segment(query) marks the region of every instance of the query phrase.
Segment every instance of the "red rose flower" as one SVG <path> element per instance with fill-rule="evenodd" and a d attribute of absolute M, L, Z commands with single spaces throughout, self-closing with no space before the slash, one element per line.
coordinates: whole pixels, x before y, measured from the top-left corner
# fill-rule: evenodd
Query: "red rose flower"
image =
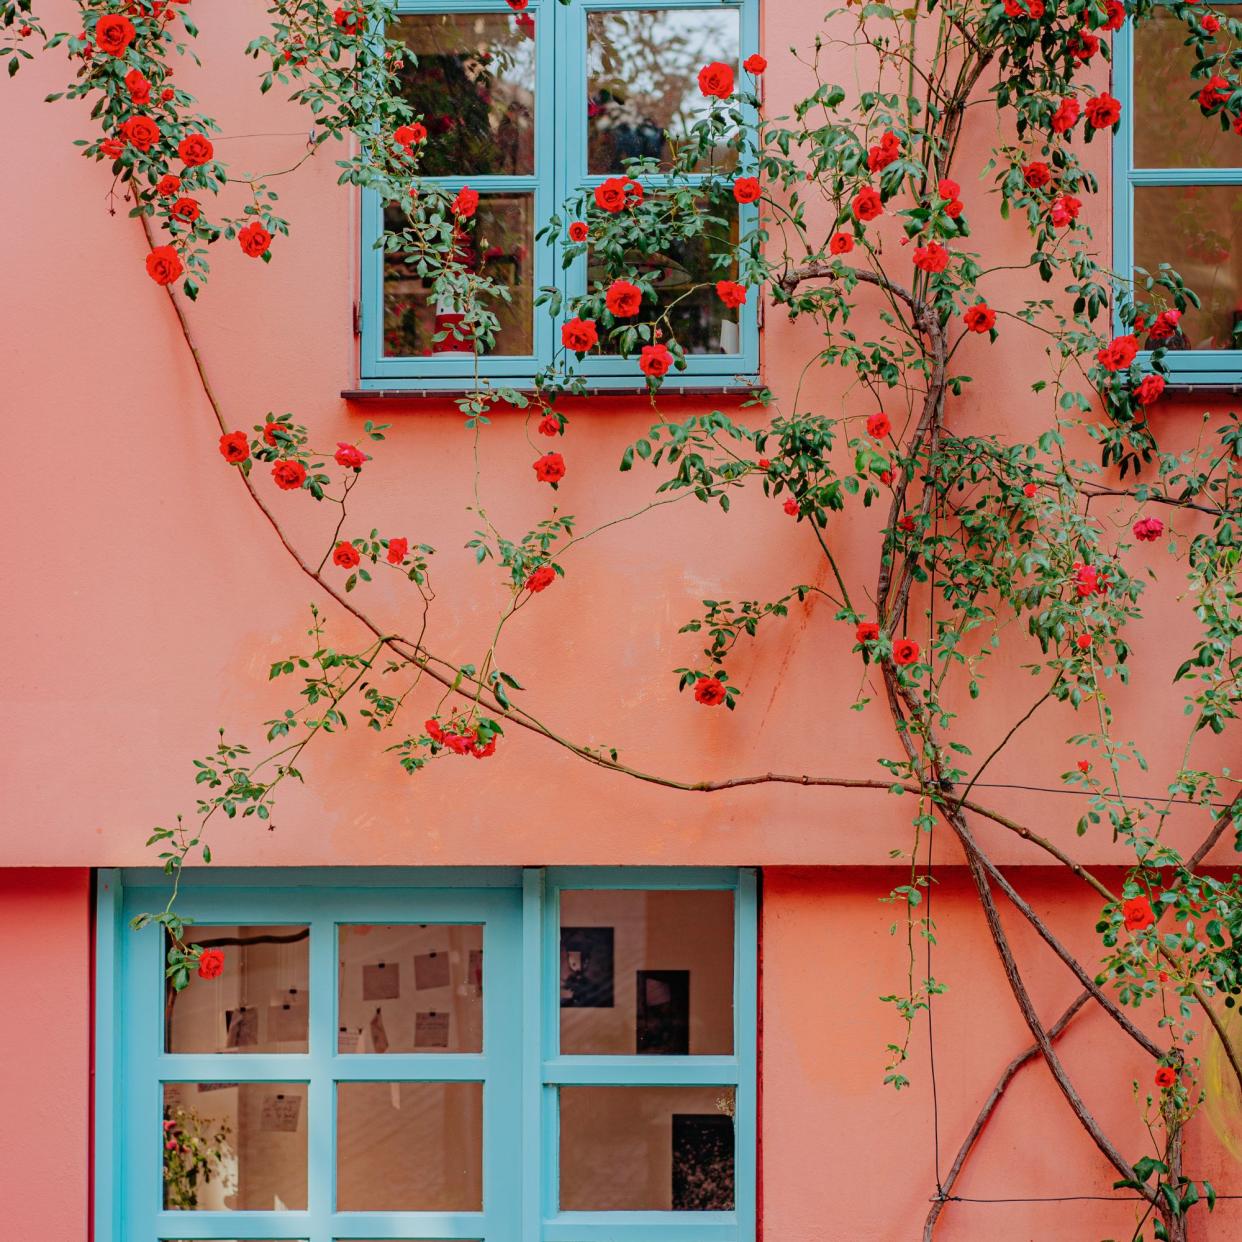
<path fill-rule="evenodd" d="M 1213 35 L 1219 32 L 1220 28 L 1219 20 L 1213 15 L 1209 14 L 1205 14 L 1200 20 L 1200 25 L 1206 33 Z"/>
<path fill-rule="evenodd" d="M 879 627 L 878 623 L 872 622 L 860 622 L 856 628 L 856 641 L 860 644 L 877 641 L 879 635 Z"/>
<path fill-rule="evenodd" d="M 146 105 L 150 100 L 151 84 L 141 71 L 135 68 L 130 70 L 126 73 L 124 81 L 133 103 L 137 105 Z"/>
<path fill-rule="evenodd" d="M 642 295 L 641 290 L 632 283 L 622 279 L 618 279 L 612 283 L 606 291 L 605 302 L 608 310 L 618 318 L 630 317 L 638 313 L 641 305 Z"/>
<path fill-rule="evenodd" d="M 765 471 L 769 470 L 771 467 L 771 461 L 767 458 L 759 458 L 756 464 L 758 468 Z"/>
<path fill-rule="evenodd" d="M 868 152 L 868 169 L 873 172 L 879 171 L 896 161 L 900 157 L 901 151 L 900 140 L 893 131 L 888 130 L 881 137 L 879 144 L 871 147 Z"/>
<path fill-rule="evenodd" d="M 898 529 L 905 533 L 912 533 L 915 528 L 915 521 L 912 515 L 903 515 L 897 522 Z"/>
<path fill-rule="evenodd" d="M 180 157 L 187 166 L 198 166 L 206 163 L 212 159 L 214 154 L 214 146 L 207 137 L 200 133 L 191 133 L 182 139 L 178 146 L 178 153 Z"/>
<path fill-rule="evenodd" d="M 343 442 L 338 442 L 338 447 L 334 455 L 335 462 L 344 467 L 360 470 L 367 459 L 365 454 L 357 446 Z"/>
<path fill-rule="evenodd" d="M 1081 634 L 1075 637 L 1075 643 L 1078 648 L 1083 651 L 1090 650 L 1093 645 L 1093 640 L 1090 634 Z"/>
<path fill-rule="evenodd" d="M 1121 909 L 1126 930 L 1132 932 L 1141 930 L 1154 924 L 1156 920 L 1150 904 L 1146 897 L 1134 897 L 1122 902 Z"/>
<path fill-rule="evenodd" d="M 1080 113 L 1080 106 L 1077 99 L 1073 97 L 1067 97 L 1061 101 L 1051 120 L 1051 127 L 1054 133 L 1064 133 L 1071 129 L 1078 120 Z"/>
<path fill-rule="evenodd" d="M 661 343 L 643 346 L 641 350 L 639 365 L 641 371 L 651 377 L 658 377 L 667 374 L 672 364 L 673 358 L 666 346 Z"/>
<path fill-rule="evenodd" d="M 867 421 L 866 427 L 868 434 L 877 439 L 881 439 L 888 435 L 891 429 L 891 421 L 884 412 L 877 412 L 870 416 Z"/>
<path fill-rule="evenodd" d="M 170 215 L 191 224 L 199 217 L 200 207 L 195 199 L 188 197 L 179 197 L 170 208 Z"/>
<path fill-rule="evenodd" d="M 529 0 L 506 0 L 510 8 L 517 12 L 525 10 L 528 6 Z"/>
<path fill-rule="evenodd" d="M 95 29 L 95 41 L 99 51 L 118 57 L 123 56 L 135 37 L 135 28 L 127 17 L 117 14 L 106 14 L 99 19 Z"/>
<path fill-rule="evenodd" d="M 894 643 L 892 656 L 894 663 L 900 666 L 908 665 L 918 660 L 920 649 L 918 643 L 908 638 L 902 638 Z"/>
<path fill-rule="evenodd" d="M 1144 407 L 1155 403 L 1161 396 L 1165 388 L 1165 381 L 1161 376 L 1153 374 L 1145 377 L 1135 390 L 1134 395 L 1136 402 Z"/>
<path fill-rule="evenodd" d="M 287 436 L 290 431 L 289 425 L 277 422 L 267 422 L 264 427 L 263 434 L 264 439 L 267 444 L 274 447 L 278 445 L 278 441 L 276 437 L 277 431 Z"/>
<path fill-rule="evenodd" d="M 299 461 L 287 460 L 278 462 L 273 466 L 272 475 L 278 487 L 284 490 L 295 490 L 300 488 L 304 482 L 307 474 L 306 467 Z"/>
<path fill-rule="evenodd" d="M 1036 484 L 1032 482 L 1029 482 L 1023 485 L 1023 495 L 1029 499 L 1033 498 L 1037 495 L 1038 489 Z"/>
<path fill-rule="evenodd" d="M 393 137 L 396 144 L 403 147 L 409 154 L 415 145 L 424 142 L 427 136 L 427 129 L 420 121 L 400 126 L 394 132 Z"/>
<path fill-rule="evenodd" d="M 566 467 L 562 454 L 555 452 L 548 452 L 536 460 L 532 466 L 539 482 L 553 484 L 558 482 L 566 475 Z"/>
<path fill-rule="evenodd" d="M 984 302 L 980 302 L 966 309 L 963 314 L 963 321 L 968 331 L 983 334 L 993 329 L 996 319 L 996 312 Z"/>
<path fill-rule="evenodd" d="M 705 97 L 714 97 L 725 100 L 732 94 L 734 87 L 734 71 L 730 65 L 720 62 L 712 62 L 700 69 L 698 76 L 699 89 Z"/>
<path fill-rule="evenodd" d="M 964 204 L 959 200 L 955 199 L 946 204 L 944 211 L 949 218 L 955 219 L 961 216 L 964 209 Z"/>
<path fill-rule="evenodd" d="M 726 702 L 726 693 L 724 684 L 717 678 L 713 677 L 699 678 L 695 684 L 694 698 L 697 702 L 706 706 L 716 706 Z"/>
<path fill-rule="evenodd" d="M 883 211 L 883 204 L 879 192 L 872 187 L 864 186 L 854 197 L 851 204 L 851 209 L 854 215 L 859 221 L 868 222 L 878 217 Z"/>
<path fill-rule="evenodd" d="M 799 502 L 795 498 L 791 497 L 784 502 L 783 507 L 784 512 L 790 516 L 794 516 L 798 514 L 800 510 Z"/>
<path fill-rule="evenodd" d="M 173 195 L 180 189 L 181 183 L 180 178 L 171 174 L 164 174 L 158 181 L 155 188 L 158 195 L 164 197 Z"/>
<path fill-rule="evenodd" d="M 136 115 L 127 119 L 121 126 L 121 133 L 126 141 L 142 152 L 148 152 L 160 138 L 160 130 L 158 125 L 152 118 L 142 115 Z"/>
<path fill-rule="evenodd" d="M 562 344 L 568 349 L 579 354 L 584 353 L 595 347 L 598 342 L 598 333 L 594 321 L 575 318 L 562 325 Z"/>
<path fill-rule="evenodd" d="M 352 569 L 360 563 L 361 557 L 357 548 L 351 542 L 341 541 L 336 544 L 333 550 L 332 557 L 333 563 L 339 567 L 347 569 Z"/>
<path fill-rule="evenodd" d="M 1114 372 L 1126 369 L 1133 363 L 1138 351 L 1138 341 L 1134 335 L 1123 335 L 1113 339 L 1108 346 L 1097 352 L 1097 358 L 1100 364 L 1108 370 Z"/>
<path fill-rule="evenodd" d="M 1162 312 L 1158 315 L 1148 332 L 1149 339 L 1154 342 L 1162 341 L 1170 338 L 1177 334 L 1179 321 L 1182 316 L 1182 311 L 1175 309 L 1171 309 Z"/>
<path fill-rule="evenodd" d="M 1048 165 L 1041 161 L 1032 161 L 1022 167 L 1023 176 L 1026 183 L 1030 188 L 1039 189 L 1049 184 L 1052 179 L 1051 171 Z"/>
<path fill-rule="evenodd" d="M 1070 194 L 1063 194 L 1052 203 L 1049 212 L 1049 218 L 1054 227 L 1064 227 L 1077 219 L 1082 204 L 1080 200 Z"/>
<path fill-rule="evenodd" d="M 1205 111 L 1210 111 L 1227 100 L 1233 91 L 1227 78 L 1213 74 L 1198 93 L 1198 101 L 1201 108 Z"/>
<path fill-rule="evenodd" d="M 356 35 L 361 21 L 361 14 L 358 10 L 350 9 L 340 5 L 333 13 L 334 23 L 347 35 Z"/>
<path fill-rule="evenodd" d="M 960 185 L 952 179 L 944 178 L 939 181 L 937 189 L 938 195 L 942 199 L 951 201 L 957 199 L 960 192 Z"/>
<path fill-rule="evenodd" d="M 1157 1067 L 1154 1076 L 1154 1082 L 1157 1087 L 1163 1089 L 1167 1089 L 1171 1088 L 1176 1084 L 1177 1076 L 1175 1069 L 1170 1066 L 1162 1066 Z"/>
<path fill-rule="evenodd" d="M 546 589 L 556 579 L 556 571 L 550 566 L 545 565 L 538 568 L 529 576 L 525 584 L 526 589 L 532 593 L 539 593 Z"/>
<path fill-rule="evenodd" d="M 573 221 L 568 228 L 568 235 L 571 241 L 578 243 L 584 242 L 587 238 L 589 234 L 589 229 L 587 224 L 582 221 Z"/>
<path fill-rule="evenodd" d="M 1159 518 L 1149 517 L 1135 522 L 1132 528 L 1133 533 L 1139 541 L 1153 542 L 1161 536 L 1164 530 L 1164 524 Z"/>
<path fill-rule="evenodd" d="M 1085 30 L 1074 33 L 1066 44 L 1074 59 L 1084 64 L 1088 62 L 1099 52 L 1101 44 L 1099 37 Z"/>
<path fill-rule="evenodd" d="M 119 158 L 123 153 L 125 149 L 125 143 L 120 139 L 115 137 L 102 140 L 100 144 L 100 152 L 107 157 L 113 159 Z"/>
<path fill-rule="evenodd" d="M 1085 109 L 1086 118 L 1091 127 L 1098 129 L 1108 128 L 1116 124 L 1121 116 L 1121 103 L 1115 98 L 1106 92 L 1088 100 Z"/>
<path fill-rule="evenodd" d="M 721 280 L 716 283 L 716 293 L 727 308 L 736 309 L 746 302 L 747 292 L 745 287 L 736 282 L 728 280 Z"/>
<path fill-rule="evenodd" d="M 201 950 L 199 955 L 197 973 L 199 977 L 208 980 L 216 978 L 222 974 L 224 967 L 224 952 L 217 948 L 207 948 Z"/>
<path fill-rule="evenodd" d="M 743 69 L 752 75 L 757 76 L 763 74 L 766 70 L 768 66 L 768 62 L 762 55 L 755 53 L 747 57 L 743 63 Z"/>
<path fill-rule="evenodd" d="M 594 188 L 594 200 L 597 206 L 612 214 L 616 214 L 628 207 L 635 206 L 643 201 L 643 191 L 641 185 L 631 178 L 620 176 L 607 179 Z"/>
<path fill-rule="evenodd" d="M 931 242 L 926 245 L 916 248 L 913 255 L 913 261 L 915 266 L 928 273 L 938 273 L 944 271 L 948 264 L 950 255 L 946 248 L 937 242 Z"/>
<path fill-rule="evenodd" d="M 738 203 L 745 204 L 756 202 L 761 196 L 762 191 L 758 177 L 741 177 L 734 181 L 732 187 L 733 196 Z"/>
<path fill-rule="evenodd" d="M 479 204 L 479 193 L 469 187 L 462 187 L 451 202 L 451 211 L 460 218 L 469 218 L 474 216 Z"/>
<path fill-rule="evenodd" d="M 168 285 L 178 279 L 183 270 L 180 258 L 174 247 L 169 244 L 153 248 L 146 258 L 146 267 L 149 275 L 157 284 Z"/>
<path fill-rule="evenodd" d="M 229 464 L 237 464 L 247 459 L 250 455 L 250 449 L 248 439 L 244 432 L 238 431 L 220 436 L 219 442 L 219 451 Z"/>
<path fill-rule="evenodd" d="M 838 255 L 849 253 L 853 250 L 855 243 L 852 235 L 844 232 L 836 232 L 829 239 L 829 249 L 831 254 Z"/>
<path fill-rule="evenodd" d="M 238 234 L 238 241 L 244 253 L 251 257 L 262 257 L 269 249 L 272 239 L 271 233 L 257 221 L 253 221 L 241 229 Z"/>
<path fill-rule="evenodd" d="M 1045 9 L 1044 0 L 1004 0 L 1004 9 L 1007 16 L 1017 19 L 1038 19 L 1043 16 Z"/>
<path fill-rule="evenodd" d="M 551 437 L 558 435 L 561 430 L 561 424 L 559 418 L 553 414 L 546 414 L 537 425 L 537 429 L 540 434 Z"/>
<path fill-rule="evenodd" d="M 401 537 L 389 539 L 387 549 L 387 562 L 394 565 L 402 565 L 408 553 L 408 539 Z"/>

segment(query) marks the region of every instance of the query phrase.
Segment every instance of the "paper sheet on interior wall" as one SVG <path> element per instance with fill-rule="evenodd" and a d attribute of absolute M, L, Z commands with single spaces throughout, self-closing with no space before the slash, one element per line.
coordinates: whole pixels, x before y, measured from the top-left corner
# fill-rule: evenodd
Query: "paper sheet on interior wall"
<path fill-rule="evenodd" d="M 400 972 L 398 963 L 382 962 L 363 966 L 363 999 L 368 1001 L 373 1000 L 396 999 L 400 994 Z"/>
<path fill-rule="evenodd" d="M 308 1006 L 294 999 L 278 999 L 269 1006 L 268 1015 L 268 1036 L 270 1040 L 281 1042 L 305 1042 L 308 1032 Z"/>
<path fill-rule="evenodd" d="M 371 1037 L 372 1048 L 375 1053 L 382 1054 L 386 1052 L 389 1046 L 389 1042 L 384 1025 L 382 1010 L 377 1009 L 370 1022 L 369 1026 Z"/>
<path fill-rule="evenodd" d="M 483 949 L 470 949 L 468 959 L 467 995 L 474 998 L 481 998 L 483 993 Z"/>
<path fill-rule="evenodd" d="M 442 951 L 436 951 L 425 954 L 416 955 L 414 959 L 415 981 L 416 991 L 449 986 L 450 981 L 450 966 L 449 953 Z"/>
<path fill-rule="evenodd" d="M 450 1013 L 430 1011 L 416 1013 L 415 1038 L 415 1047 L 438 1048 L 447 1048 L 449 1044 L 450 1020 Z"/>
<path fill-rule="evenodd" d="M 266 1095 L 263 1102 L 260 1119 L 260 1129 L 265 1132 L 296 1132 L 298 1128 L 302 1101 L 300 1096 L 284 1093 Z"/>
<path fill-rule="evenodd" d="M 259 1038 L 259 1016 L 257 1008 L 244 1006 L 233 1010 L 226 1010 L 226 1048 L 231 1049 L 257 1045 Z"/>
<path fill-rule="evenodd" d="M 363 1027 L 354 1028 L 342 1027 L 338 1031 L 338 1054 L 359 1054 L 364 1052 L 363 1039 Z"/>

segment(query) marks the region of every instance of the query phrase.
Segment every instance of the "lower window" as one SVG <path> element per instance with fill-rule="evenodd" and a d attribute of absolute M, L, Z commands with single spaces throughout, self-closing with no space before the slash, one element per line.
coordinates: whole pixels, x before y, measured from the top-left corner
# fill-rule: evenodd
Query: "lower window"
<path fill-rule="evenodd" d="M 176 993 L 165 981 L 161 930 L 129 931 L 129 920 L 162 898 L 162 874 L 111 871 L 100 876 L 97 1104 L 97 1238 L 102 1242 L 594 1242 L 655 1237 L 688 1242 L 752 1242 L 755 1230 L 756 875 L 746 870 L 569 869 L 419 873 L 221 872 L 186 873 L 180 911 L 194 920 L 187 938 L 223 957 L 223 970 Z"/>

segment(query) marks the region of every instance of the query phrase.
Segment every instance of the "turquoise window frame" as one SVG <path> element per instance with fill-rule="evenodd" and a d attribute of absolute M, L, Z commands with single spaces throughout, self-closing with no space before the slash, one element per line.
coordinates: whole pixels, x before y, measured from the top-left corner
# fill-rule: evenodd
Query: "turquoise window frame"
<path fill-rule="evenodd" d="M 1137 168 L 1134 163 L 1133 122 L 1135 111 L 1134 37 L 1133 23 L 1128 21 L 1113 37 L 1113 88 L 1123 107 L 1123 123 L 1113 140 L 1113 247 L 1115 272 L 1128 281 L 1134 273 L 1134 191 L 1138 187 L 1217 186 L 1242 186 L 1242 167 L 1217 169 L 1165 168 Z M 1185 350 L 1165 353 L 1166 381 L 1174 386 L 1236 388 L 1242 385 L 1242 350 Z M 1151 353 L 1145 352 L 1139 354 L 1140 365 L 1148 365 Z M 1204 119 L 1204 125 L 1218 123 L 1214 120 Z M 1115 331 L 1121 328 L 1119 320 L 1114 323 Z"/>
<path fill-rule="evenodd" d="M 99 871 L 97 881 L 94 1137 L 95 1242 L 161 1242 L 165 1239 L 253 1238 L 329 1242 L 352 1238 L 481 1239 L 485 1242 L 754 1242 L 756 1235 L 758 1116 L 758 874 L 750 868 L 553 868 L 195 870 L 182 878 L 182 912 L 207 923 L 306 923 L 310 928 L 310 1051 L 303 1054 L 164 1054 L 162 936 L 158 928 L 130 931 L 130 918 L 163 902 L 168 878 L 151 870 Z M 559 901 L 564 889 L 732 890 L 735 895 L 734 1053 L 730 1056 L 560 1056 L 559 1049 Z M 620 1086 L 727 1086 L 735 1089 L 735 1206 L 732 1212 L 560 1212 L 557 1205 L 559 1087 L 578 1084 Z M 484 994 L 484 1051 L 477 1054 L 342 1055 L 315 1033 L 336 1030 L 336 923 L 359 922 L 483 922 L 488 971 Z M 335 1087 L 339 1081 L 482 1081 L 484 1085 L 483 1212 L 474 1213 L 335 1212 Z M 289 1212 L 165 1212 L 160 1202 L 160 1085 L 167 1081 L 308 1082 L 308 1115 L 331 1123 L 308 1125 L 308 1208 Z"/>
<path fill-rule="evenodd" d="M 527 12 L 534 18 L 536 35 L 535 175 L 429 178 L 452 192 L 467 184 L 481 193 L 500 191 L 533 192 L 536 230 L 579 188 L 605 179 L 586 175 L 586 15 L 593 10 L 690 9 L 727 10 L 739 13 L 740 58 L 759 49 L 759 0 L 572 0 L 567 6 L 556 0 L 531 0 Z M 361 390 L 457 391 L 474 386 L 474 355 L 389 358 L 383 355 L 383 251 L 376 245 L 382 234 L 383 212 L 378 194 L 364 189 L 361 207 L 361 265 L 359 323 Z M 669 373 L 666 388 L 734 388 L 744 392 L 759 383 L 759 300 L 753 296 L 739 311 L 739 353 L 688 355 L 686 371 Z M 496 385 L 531 388 L 536 372 L 552 363 L 560 350 L 560 327 L 571 315 L 550 316 L 545 307 L 535 307 L 535 353 L 528 356 L 478 357 L 478 378 Z M 539 287 L 558 287 L 567 300 L 586 291 L 585 258 L 564 271 L 558 245 L 535 243 L 535 281 Z M 586 358 L 577 368 L 592 390 L 631 391 L 646 387 L 635 360 L 616 357 Z M 399 0 L 398 13 L 513 13 L 505 0 Z M 739 232 L 743 236 L 759 222 L 756 206 L 739 206 Z M 560 119 L 574 100 L 581 100 L 581 124 L 566 126 Z"/>

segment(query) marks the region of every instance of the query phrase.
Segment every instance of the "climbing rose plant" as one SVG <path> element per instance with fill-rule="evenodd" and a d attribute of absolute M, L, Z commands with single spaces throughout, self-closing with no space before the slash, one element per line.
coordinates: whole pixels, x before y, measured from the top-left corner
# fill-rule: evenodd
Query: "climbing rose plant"
<path fill-rule="evenodd" d="M 165 928 L 173 987 L 229 969 L 223 954 L 188 943 L 175 899 L 184 864 L 209 861 L 212 820 L 271 816 L 277 792 L 311 742 L 360 721 L 406 771 L 468 759 L 502 761 L 506 729 L 525 729 L 614 774 L 694 793 L 759 783 L 868 787 L 910 802 L 909 880 L 885 896 L 902 909 L 910 955 L 907 985 L 888 997 L 897 1016 L 886 1079 L 900 1089 L 911 1033 L 947 983 L 919 975 L 914 945 L 937 934 L 926 908 L 931 833 L 947 829 L 960 845 L 1011 991 L 1041 1058 L 1082 1126 L 1140 1202 L 1133 1238 L 1186 1239 L 1191 1209 L 1214 1206 L 1215 1189 L 1182 1169 L 1182 1134 L 1205 1092 L 1198 1050 L 1209 1027 L 1242 1084 L 1242 1046 L 1223 1018 L 1241 992 L 1242 879 L 1204 872 L 1206 855 L 1224 837 L 1242 850 L 1242 801 L 1231 773 L 1204 754 L 1203 738 L 1236 733 L 1241 667 L 1238 568 L 1242 425 L 1235 414 L 1207 416 L 1189 447 L 1162 447 L 1150 417 L 1165 395 L 1167 351 L 1186 345 L 1180 321 L 1199 301 L 1174 270 L 1110 272 L 1085 219 L 1084 204 L 1099 189 L 1085 150 L 1123 124 L 1121 103 L 1102 86 L 1112 31 L 1153 18 L 1148 0 L 1003 0 L 834 9 L 797 59 L 816 89 L 784 117 L 763 106 L 764 56 L 702 66 L 696 85 L 710 108 L 673 152 L 671 168 L 643 158 L 565 203 L 539 234 L 568 268 L 590 250 L 600 277 L 566 308 L 560 289 L 541 290 L 539 304 L 564 319 L 559 353 L 530 396 L 479 378 L 458 404 L 474 452 L 499 409 L 527 418 L 532 458 L 513 463 L 515 485 L 555 490 L 576 465 L 567 398 L 586 393 L 581 360 L 597 347 L 626 358 L 653 411 L 650 432 L 625 449 L 619 468 L 653 472 L 654 499 L 626 521 L 685 500 L 720 506 L 756 489 L 787 515 L 791 539 L 809 535 L 828 573 L 769 599 L 709 600 L 683 625 L 688 663 L 673 672 L 691 711 L 747 708 L 731 672 L 749 642 L 780 642 L 781 619 L 818 596 L 851 643 L 863 677 L 852 708 L 888 714 L 894 737 L 881 774 L 772 773 L 708 782 L 657 775 L 561 734 L 524 706 L 527 690 L 502 662 L 506 634 L 546 591 L 574 590 L 571 551 L 593 535 L 556 507 L 527 532 L 503 532 L 472 497 L 479 526 L 466 551 L 500 586 L 495 637 L 471 664 L 435 654 L 431 547 L 416 530 L 371 530 L 357 515 L 361 487 L 388 428 L 366 422 L 361 443 L 320 444 L 294 414 L 225 411 L 198 365 L 219 425 L 219 467 L 234 470 L 307 576 L 372 632 L 362 651 L 334 647 L 316 604 L 304 649 L 272 664 L 270 677 L 297 683 L 291 706 L 266 724 L 265 752 L 224 740 L 194 764 L 200 793 L 193 817 L 150 836 L 173 881 L 167 907 L 137 920 Z M 272 183 L 297 168 L 235 175 L 215 147 L 219 126 L 175 77 L 196 39 L 190 0 L 81 0 L 78 32 L 48 32 L 29 0 L 0 0 L 0 51 L 12 75 L 37 52 L 66 54 L 73 77 L 61 96 L 89 101 L 93 130 L 78 143 L 149 238 L 144 278 L 164 288 L 190 344 L 187 305 L 210 281 L 212 249 L 223 242 L 262 262 L 294 247 Z M 408 264 L 456 314 L 441 338 L 479 358 L 494 344 L 507 289 L 478 270 L 485 234 L 474 188 L 447 193 L 419 176 L 430 130 L 402 97 L 398 72 L 418 68 L 392 30 L 392 0 L 279 0 L 246 50 L 257 61 L 260 91 L 285 90 L 314 118 L 304 162 L 336 138 L 340 182 L 372 191 L 405 222 L 382 239 L 390 261 Z M 704 291 L 731 312 L 764 300 L 813 331 L 824 383 L 777 394 L 755 385 L 741 418 L 721 410 L 684 419 L 664 412 L 662 385 L 688 361 L 675 329 L 677 300 Z M 1122 883 L 1109 885 L 1052 838 L 982 802 L 974 793 L 995 757 L 1051 702 L 1077 712 L 1073 766 L 1056 779 L 1083 798 L 1078 834 L 1108 833 L 1130 851 Z M 1147 760 L 1115 722 L 1113 692 L 1135 674 L 1130 641 L 1154 593 L 1183 609 L 1187 647 L 1175 678 L 1186 721 L 1183 757 L 1158 800 L 1125 792 Z M 1134 1092 L 1153 1142 L 1149 1151 L 1124 1155 L 1083 1102 L 1054 1042 L 1084 1005 L 1100 1007 L 1143 1057 Z M 1100 903 L 1096 960 L 1072 954 L 998 867 L 976 832 L 980 822 L 1015 835 L 1095 891 Z M 1242 24 L 1226 10 L 1178 0 L 1160 11 L 1185 27 L 1185 90 L 1210 126 L 1242 133 Z M 1035 435 L 1029 442 L 971 431 L 964 360 L 1011 333 L 1043 350 L 1047 367 L 1022 404 Z M 990 661 L 1011 650 L 1032 676 L 1032 697 L 995 750 L 980 758 L 963 740 L 958 705 L 987 697 Z M 1040 1019 L 999 913 L 999 898 L 1032 926 L 1083 989 L 1055 1023 Z M 630 257 L 709 241 L 720 270 L 671 301 Z M 283 536 L 283 512 L 301 502 L 339 511 L 331 542 L 310 554 Z M 399 575 L 412 594 L 408 616 L 372 618 L 360 598 L 377 574 Z M 928 1213 L 929 1236 L 1010 1074 L 983 1108 Z M 874 530 L 878 549 L 869 578 L 840 559 L 845 520 Z M 975 107 L 999 114 L 998 138 L 984 159 L 962 153 L 962 125 Z M 1166 839 L 1175 805 L 1203 819 L 1202 842 L 1185 854 Z M 869 89 L 851 92 L 828 79 L 840 57 L 875 67 Z M 989 211 L 1011 222 L 996 254 L 980 248 L 971 229 Z M 431 713 L 410 723 L 421 684 L 439 688 Z M 509 0 L 518 29 L 535 33 L 525 0 Z M 1130 1014 L 1155 1007 L 1155 1038 Z"/>

